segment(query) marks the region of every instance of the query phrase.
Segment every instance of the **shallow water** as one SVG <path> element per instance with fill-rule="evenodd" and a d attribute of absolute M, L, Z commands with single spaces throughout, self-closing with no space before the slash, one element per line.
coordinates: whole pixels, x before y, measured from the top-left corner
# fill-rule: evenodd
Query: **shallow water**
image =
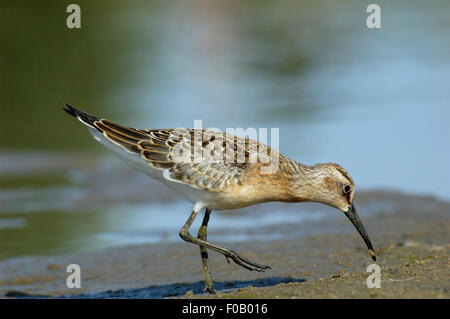
<path fill-rule="evenodd" d="M 449 105 L 450 61 L 448 53 L 450 18 L 448 0 L 425 3 L 418 1 L 377 1 L 382 9 L 382 30 L 370 30 L 365 27 L 365 3 L 329 1 L 316 2 L 304 1 L 193 1 L 135 2 L 131 5 L 121 1 L 96 2 L 78 1 L 82 9 L 82 30 L 70 30 L 65 27 L 65 4 L 58 1 L 33 3 L 20 0 L 1 5 L 0 18 L 0 258 L 22 255 L 67 252 L 127 243 L 173 240 L 191 207 L 170 192 L 152 194 L 154 184 L 124 168 L 113 156 L 94 142 L 83 128 L 59 109 L 66 102 L 134 127 L 192 127 L 195 119 L 201 119 L 204 127 L 280 128 L 280 152 L 306 163 L 333 161 L 342 164 L 353 175 L 359 190 L 382 189 L 434 195 L 448 200 L 450 196 Z M 210 229 L 223 233 L 221 240 L 244 240 L 261 236 L 253 231 L 251 209 L 241 217 L 216 217 Z M 265 213 L 257 225 L 284 223 L 308 218 L 310 206 L 284 206 L 275 216 Z M 327 208 L 313 208 L 322 211 L 312 215 L 317 219 L 332 214 Z"/>

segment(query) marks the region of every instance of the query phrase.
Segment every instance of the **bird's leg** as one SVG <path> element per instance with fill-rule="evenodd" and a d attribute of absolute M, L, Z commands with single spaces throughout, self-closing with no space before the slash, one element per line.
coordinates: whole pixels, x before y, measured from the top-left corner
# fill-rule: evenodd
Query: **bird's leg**
<path fill-rule="evenodd" d="M 205 279 L 205 290 L 212 294 L 217 293 L 214 289 L 210 273 L 208 255 L 207 250 L 204 246 L 199 246 L 202 260 L 202 267 Z M 207 240 L 207 227 L 211 211 L 209 208 L 206 208 L 203 220 L 201 225 L 198 231 L 198 238 L 202 240 Z"/>
<path fill-rule="evenodd" d="M 211 249 L 224 255 L 228 260 L 230 259 L 237 264 L 249 270 L 262 271 L 271 268 L 268 266 L 260 265 L 256 263 L 250 261 L 240 256 L 236 252 L 224 247 L 218 246 L 207 241 L 193 236 L 189 233 L 189 229 L 191 225 L 195 219 L 200 209 L 198 209 L 195 207 L 193 211 L 183 227 L 182 228 L 179 233 L 180 237 L 184 240 L 198 245 L 202 247 Z"/>

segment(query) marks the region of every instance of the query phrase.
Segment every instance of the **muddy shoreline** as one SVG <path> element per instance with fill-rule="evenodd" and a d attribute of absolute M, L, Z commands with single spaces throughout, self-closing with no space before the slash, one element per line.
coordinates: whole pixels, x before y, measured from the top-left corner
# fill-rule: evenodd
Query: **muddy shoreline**
<path fill-rule="evenodd" d="M 110 248 L 89 252 L 56 256 L 31 256 L 14 258 L 0 262 L 0 298 L 162 298 L 166 297 L 199 298 L 434 298 L 450 298 L 450 280 L 449 248 L 450 238 L 450 204 L 431 197 L 372 192 L 360 194 L 359 201 L 363 204 L 370 200 L 389 201 L 395 209 L 388 213 L 382 209 L 376 214 L 363 218 L 374 244 L 378 257 L 377 263 L 381 268 L 381 288 L 368 289 L 366 285 L 367 266 L 372 263 L 360 237 L 343 216 L 337 216 L 324 220 L 274 226 L 277 230 L 292 233 L 299 229 L 299 236 L 286 239 L 261 241 L 228 243 L 226 245 L 247 257 L 260 263 L 269 265 L 273 268 L 263 273 L 250 272 L 233 264 L 228 264 L 223 256 L 210 252 L 212 274 L 218 294 L 214 295 L 203 294 L 203 279 L 198 248 L 180 241 L 176 243 L 139 245 Z M 66 264 L 78 263 L 82 270 L 82 284 L 80 289 L 67 289 L 66 284 Z M 311 230 L 305 234 L 302 229 Z M 273 230 L 268 227 L 267 233 Z"/>

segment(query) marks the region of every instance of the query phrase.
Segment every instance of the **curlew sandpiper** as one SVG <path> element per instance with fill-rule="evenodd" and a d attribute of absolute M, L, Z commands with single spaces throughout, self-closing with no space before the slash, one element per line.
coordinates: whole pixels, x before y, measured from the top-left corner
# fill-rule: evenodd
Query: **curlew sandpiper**
<path fill-rule="evenodd" d="M 353 205 L 355 187 L 351 176 L 339 165 L 332 163 L 325 163 L 308 166 L 295 161 L 256 141 L 214 131 L 202 130 L 198 133 L 193 129 L 137 129 L 126 127 L 111 121 L 90 115 L 66 103 L 64 110 L 85 124 L 95 139 L 117 154 L 123 160 L 140 171 L 164 183 L 189 199 L 194 205 L 192 213 L 179 232 L 181 238 L 200 247 L 203 271 L 205 279 L 205 289 L 211 293 L 215 293 L 210 273 L 207 249 L 222 253 L 227 259 L 249 270 L 264 271 L 271 267 L 258 264 L 243 257 L 234 251 L 207 241 L 207 227 L 212 210 L 231 210 L 269 201 L 298 202 L 319 202 L 337 208 L 349 218 L 367 245 L 369 253 L 375 261 L 375 253 L 369 237 Z M 189 229 L 201 209 L 206 209 L 197 237 L 190 234 Z M 264 172 L 263 168 L 275 162 L 274 168 L 270 173 Z"/>

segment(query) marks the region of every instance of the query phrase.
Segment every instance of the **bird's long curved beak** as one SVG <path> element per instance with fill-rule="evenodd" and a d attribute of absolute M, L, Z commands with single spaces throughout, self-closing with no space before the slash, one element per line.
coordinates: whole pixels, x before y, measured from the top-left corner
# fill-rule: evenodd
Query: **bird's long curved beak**
<path fill-rule="evenodd" d="M 376 261 L 376 257 L 371 241 L 367 232 L 359 217 L 353 204 L 349 206 L 347 211 L 343 211 L 348 218 L 353 224 L 363 239 L 366 244 L 368 248 L 368 251 L 374 261 Z"/>

